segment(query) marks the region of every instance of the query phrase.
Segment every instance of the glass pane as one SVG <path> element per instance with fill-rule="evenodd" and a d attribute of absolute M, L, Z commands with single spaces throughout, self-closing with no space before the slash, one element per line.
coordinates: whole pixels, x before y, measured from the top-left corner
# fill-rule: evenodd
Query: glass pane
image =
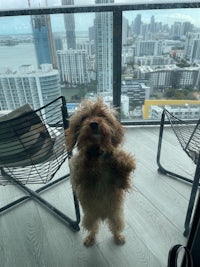
<path fill-rule="evenodd" d="M 66 97 L 70 111 L 73 112 L 83 98 L 89 98 L 94 99 L 97 95 L 101 95 L 108 104 L 112 104 L 112 82 L 113 78 L 112 55 L 112 13 L 109 12 L 105 13 L 61 14 L 43 15 L 21 16 L 0 18 L 0 55 L 1 59 L 0 66 L 0 78 L 2 82 L 0 86 L 0 92 L 1 96 L 0 105 L 0 110 L 10 109 L 14 109 L 28 101 L 35 109 L 45 104 L 62 94 Z"/>
<path fill-rule="evenodd" d="M 184 119 L 196 119 L 200 117 L 199 84 L 200 43 L 199 14 L 199 9 L 176 9 L 172 10 L 159 10 L 139 11 L 123 12 L 123 32 L 122 41 L 123 45 L 122 54 L 122 96 L 121 100 L 122 106 L 122 119 L 128 120 L 155 119 L 160 119 L 163 106 L 168 105 L 172 113 L 173 113 Z"/>

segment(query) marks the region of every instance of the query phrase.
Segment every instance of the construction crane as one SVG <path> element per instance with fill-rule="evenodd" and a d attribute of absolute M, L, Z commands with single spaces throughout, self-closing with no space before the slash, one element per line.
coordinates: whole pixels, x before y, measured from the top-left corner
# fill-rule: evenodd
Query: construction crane
<path fill-rule="evenodd" d="M 31 0 L 27 0 L 28 2 L 28 6 L 30 9 L 31 5 Z M 45 0 L 45 4 L 47 8 L 48 5 L 48 0 Z M 39 5 L 40 5 L 40 4 L 39 3 Z"/>

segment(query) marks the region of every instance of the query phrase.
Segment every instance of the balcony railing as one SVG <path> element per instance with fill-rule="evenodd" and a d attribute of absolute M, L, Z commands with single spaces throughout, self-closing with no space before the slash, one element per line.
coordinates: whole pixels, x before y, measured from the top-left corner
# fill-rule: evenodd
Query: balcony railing
<path fill-rule="evenodd" d="M 195 9 L 200 8 L 200 1 L 168 1 L 164 3 L 160 1 L 143 1 L 145 2 L 138 3 L 136 2 L 132 4 L 102 4 L 78 6 L 73 5 L 67 6 L 48 7 L 36 8 L 29 8 L 8 10 L 0 10 L 0 17 L 20 16 L 35 15 L 45 15 L 49 14 L 53 15 L 58 14 L 75 14 L 92 13 L 107 12 L 111 12 L 113 16 L 113 105 L 120 108 L 121 104 L 121 80 L 122 62 L 121 58 L 122 52 L 122 22 L 123 12 L 128 11 L 139 11 L 175 9 L 186 9 L 190 8 Z M 155 124 L 159 123 L 158 121 L 146 120 L 138 120 L 135 122 L 131 121 L 124 121 L 125 124 L 134 124 L 132 123 L 141 124 Z"/>

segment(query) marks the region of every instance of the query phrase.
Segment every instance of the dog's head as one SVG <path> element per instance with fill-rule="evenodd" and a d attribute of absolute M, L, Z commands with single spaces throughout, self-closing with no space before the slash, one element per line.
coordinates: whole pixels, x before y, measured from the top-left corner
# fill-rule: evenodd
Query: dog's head
<path fill-rule="evenodd" d="M 98 155 L 98 153 L 108 152 L 112 152 L 113 149 L 121 143 L 123 139 L 124 133 L 123 127 L 117 119 L 117 111 L 113 108 L 108 108 L 99 97 L 96 102 L 86 100 L 82 102 L 80 107 L 71 117 L 69 121 L 69 127 L 66 131 L 66 143 L 67 151 L 71 152 L 76 144 L 77 148 L 86 152 Z"/>

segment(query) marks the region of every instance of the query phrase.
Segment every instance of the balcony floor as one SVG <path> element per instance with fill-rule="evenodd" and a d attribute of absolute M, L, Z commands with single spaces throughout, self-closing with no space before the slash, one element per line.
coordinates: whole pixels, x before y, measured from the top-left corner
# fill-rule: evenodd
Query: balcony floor
<path fill-rule="evenodd" d="M 0 220 L 0 258 L 2 267 L 29 267 L 44 266 L 51 267 L 91 266 L 100 267 L 106 266 L 125 267 L 143 267 L 147 266 L 154 267 L 167 267 L 167 255 L 171 246 L 178 243 L 185 244 L 187 239 L 183 237 L 183 228 L 191 187 L 187 184 L 160 174 L 157 171 L 156 157 L 159 127 L 151 127 L 141 127 L 127 128 L 124 147 L 135 155 L 137 162 L 137 169 L 133 177 L 134 190 L 127 195 L 125 205 L 126 227 L 124 232 L 127 240 L 126 244 L 120 247 L 115 245 L 106 226 L 102 225 L 97 240 L 97 244 L 87 250 L 82 244 L 82 240 L 85 233 L 82 229 L 77 233 L 73 233 L 64 224 L 35 202 L 29 201 L 16 207 L 1 215 Z M 167 128 L 164 137 L 162 162 L 172 170 L 190 176 L 194 173 L 194 165 L 181 149 L 170 129 Z M 44 198 L 53 203 L 69 215 L 73 215 L 71 189 L 69 182 L 63 182 L 52 189 L 43 193 Z M 20 190 L 12 186 L 0 186 L 0 202 L 1 206 L 23 194 Z M 66 169 L 67 165 L 59 171 L 63 173 Z"/>

